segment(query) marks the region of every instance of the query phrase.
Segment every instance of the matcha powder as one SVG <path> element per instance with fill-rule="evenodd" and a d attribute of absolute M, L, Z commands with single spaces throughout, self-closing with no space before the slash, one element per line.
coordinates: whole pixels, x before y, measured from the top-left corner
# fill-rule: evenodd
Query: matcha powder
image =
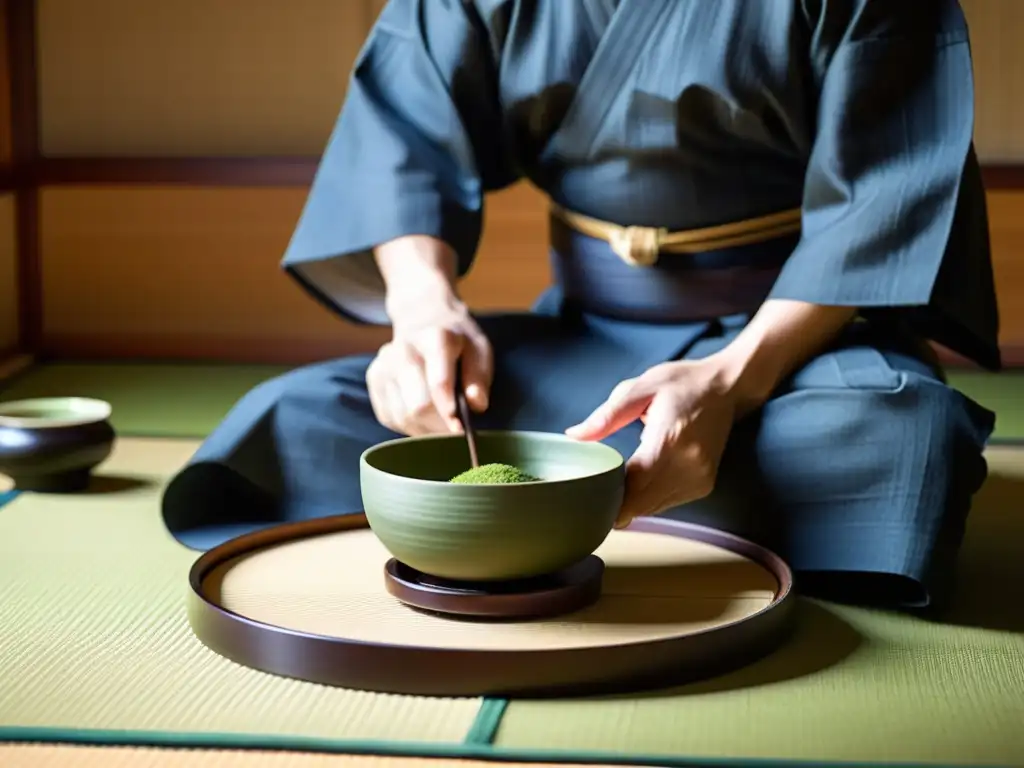
<path fill-rule="evenodd" d="M 452 478 L 451 482 L 465 484 L 509 484 L 535 482 L 539 479 L 511 465 L 492 463 L 470 469 Z"/>

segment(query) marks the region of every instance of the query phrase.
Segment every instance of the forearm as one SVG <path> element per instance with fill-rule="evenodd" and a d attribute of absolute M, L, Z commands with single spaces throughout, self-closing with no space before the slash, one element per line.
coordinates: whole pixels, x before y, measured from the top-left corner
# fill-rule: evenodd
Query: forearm
<path fill-rule="evenodd" d="M 453 249 L 441 240 L 427 236 L 416 235 L 399 238 L 380 245 L 374 251 L 375 259 L 386 286 L 386 312 L 393 322 L 395 315 L 423 303 L 450 302 L 459 301 L 456 289 L 457 273 L 457 258 Z"/>
<path fill-rule="evenodd" d="M 724 374 L 738 396 L 741 413 L 754 410 L 764 404 L 782 381 L 826 347 L 856 316 L 858 310 L 854 307 L 824 306 L 789 300 L 768 300 L 763 305 L 736 339 L 716 356 L 723 366 Z"/>

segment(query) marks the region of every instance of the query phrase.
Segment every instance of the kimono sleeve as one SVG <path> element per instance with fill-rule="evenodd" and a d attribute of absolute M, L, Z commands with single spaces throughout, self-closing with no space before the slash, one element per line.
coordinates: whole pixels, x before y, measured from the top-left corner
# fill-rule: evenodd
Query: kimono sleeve
<path fill-rule="evenodd" d="M 465 274 L 474 259 L 481 232 L 484 192 L 514 182 L 501 145 L 502 121 L 496 89 L 496 66 L 487 29 L 473 13 L 472 3 L 425 0 L 389 0 L 356 61 L 341 112 L 330 137 L 302 213 L 283 260 L 284 269 L 330 309 L 354 322 L 388 324 L 383 302 L 385 287 L 372 253 L 376 246 L 404 235 L 427 235 L 443 240 L 456 251 L 460 276 Z"/>
<path fill-rule="evenodd" d="M 992 357 L 997 326 L 992 289 L 983 188 L 973 151 L 974 89 L 967 24 L 956 0 L 804 0 L 810 6 L 811 68 L 818 95 L 816 132 L 805 178 L 801 240 L 782 271 L 771 297 L 879 311 L 899 309 L 923 323 L 928 336 L 963 349 L 966 337 L 981 341 L 984 351 L 969 350 L 969 356 Z"/>

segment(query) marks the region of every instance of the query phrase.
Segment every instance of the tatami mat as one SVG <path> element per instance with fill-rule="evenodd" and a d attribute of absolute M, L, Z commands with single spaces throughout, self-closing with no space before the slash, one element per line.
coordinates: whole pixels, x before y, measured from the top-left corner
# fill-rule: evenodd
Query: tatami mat
<path fill-rule="evenodd" d="M 0 401 L 67 395 L 101 398 L 114 406 L 113 423 L 120 434 L 155 437 L 202 437 L 210 433 L 236 400 L 252 387 L 286 369 L 269 366 L 254 366 L 183 364 L 146 364 L 116 363 L 106 364 L 62 363 L 37 366 L 7 382 L 0 382 Z"/>
<path fill-rule="evenodd" d="M 202 437 L 209 433 L 235 401 L 253 386 L 288 369 L 274 366 L 120 363 L 99 364 L 83 363 L 62 363 L 37 366 L 6 385 L 0 382 L 0 401 L 33 397 L 71 395 L 98 397 L 113 403 L 115 425 L 123 435 Z M 966 371 L 955 371 L 950 374 L 951 383 L 998 414 L 996 439 L 1024 439 L 1024 371 L 1009 371 L 996 375 Z"/>
<path fill-rule="evenodd" d="M 953 371 L 949 373 L 949 382 L 962 392 L 997 414 L 997 423 L 994 438 L 1018 441 L 1024 440 L 1024 371 L 1013 369 L 996 374 L 973 371 Z"/>
<path fill-rule="evenodd" d="M 192 634 L 185 615 L 187 572 L 196 555 L 175 543 L 160 526 L 158 498 L 163 480 L 190 456 L 197 443 L 186 441 L 122 439 L 91 494 L 80 496 L 20 495 L 0 510 L 0 721 L 0 737 L 16 738 L 17 729 L 74 729 L 275 735 L 353 741 L 461 742 L 470 731 L 481 702 L 477 699 L 434 699 L 373 694 L 319 686 L 264 674 L 235 665 L 205 648 Z"/>

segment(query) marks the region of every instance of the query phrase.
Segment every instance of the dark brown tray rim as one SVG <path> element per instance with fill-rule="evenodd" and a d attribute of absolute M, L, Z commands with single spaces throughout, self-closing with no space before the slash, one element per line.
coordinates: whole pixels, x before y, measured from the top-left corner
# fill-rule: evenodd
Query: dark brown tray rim
<path fill-rule="evenodd" d="M 352 514 L 279 525 L 240 536 L 202 554 L 189 571 L 188 619 L 195 635 L 211 650 L 239 664 L 273 674 L 326 685 L 395 694 L 441 696 L 499 696 L 536 697 L 603 694 L 675 685 L 721 674 L 747 665 L 775 650 L 791 633 L 796 616 L 792 569 L 776 554 L 746 539 L 707 527 L 656 517 L 635 519 L 628 530 L 680 537 L 720 547 L 755 561 L 774 575 L 779 585 L 774 601 L 754 615 L 729 624 L 680 637 L 600 647 L 553 650 L 460 650 L 348 640 L 296 631 L 259 622 L 223 608 L 206 597 L 202 584 L 209 573 L 222 563 L 263 548 L 322 535 L 369 527 L 364 514 Z"/>

